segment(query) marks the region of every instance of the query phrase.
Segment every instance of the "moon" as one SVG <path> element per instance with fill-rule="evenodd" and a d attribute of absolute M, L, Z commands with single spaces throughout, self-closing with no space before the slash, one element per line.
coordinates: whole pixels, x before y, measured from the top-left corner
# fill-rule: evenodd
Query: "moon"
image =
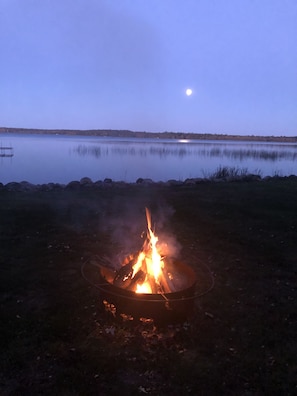
<path fill-rule="evenodd" d="M 193 92 L 191 88 L 187 88 L 185 92 L 187 96 L 191 96 Z"/>

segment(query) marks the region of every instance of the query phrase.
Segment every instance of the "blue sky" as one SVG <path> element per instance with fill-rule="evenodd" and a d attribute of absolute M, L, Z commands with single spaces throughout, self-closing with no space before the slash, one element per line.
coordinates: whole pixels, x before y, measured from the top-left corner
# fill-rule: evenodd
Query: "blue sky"
<path fill-rule="evenodd" d="M 211 133 L 297 136 L 297 0 L 70 0 L 0 0 L 0 126 L 12 127 L 70 129 L 128 129 L 136 131 L 180 131 L 202 133 Z M 194 91 L 190 97 L 185 94 L 186 87 Z"/>

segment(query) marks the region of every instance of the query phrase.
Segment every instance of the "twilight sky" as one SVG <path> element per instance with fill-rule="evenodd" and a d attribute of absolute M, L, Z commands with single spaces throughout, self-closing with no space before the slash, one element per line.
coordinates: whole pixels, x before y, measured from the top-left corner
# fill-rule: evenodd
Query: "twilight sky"
<path fill-rule="evenodd" d="M 0 0 L 0 126 L 15 127 L 61 129 L 128 129 L 136 131 L 181 131 L 185 132 L 297 136 L 297 0 L 76 0 Z M 186 95 L 187 87 L 194 91 L 190 97 Z"/>

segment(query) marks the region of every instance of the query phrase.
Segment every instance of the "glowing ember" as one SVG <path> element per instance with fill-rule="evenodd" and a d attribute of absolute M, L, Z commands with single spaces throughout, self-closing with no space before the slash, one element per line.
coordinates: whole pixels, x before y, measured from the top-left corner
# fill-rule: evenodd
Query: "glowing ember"
<path fill-rule="evenodd" d="M 135 292 L 138 293 L 148 294 L 152 293 L 152 290 L 150 284 L 148 282 L 144 282 L 144 283 L 140 285 L 141 284 L 137 284 Z"/>

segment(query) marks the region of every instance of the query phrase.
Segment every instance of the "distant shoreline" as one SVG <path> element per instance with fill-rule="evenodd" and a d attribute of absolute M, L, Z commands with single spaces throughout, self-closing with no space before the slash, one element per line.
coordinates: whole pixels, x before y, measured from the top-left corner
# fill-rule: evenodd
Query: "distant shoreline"
<path fill-rule="evenodd" d="M 293 143 L 297 142 L 297 137 L 277 136 L 236 135 L 220 134 L 199 133 L 177 132 L 149 132 L 141 131 L 121 130 L 101 129 L 83 130 L 61 129 L 41 129 L 0 127 L 0 133 L 9 134 L 13 133 L 20 134 L 36 134 L 59 135 L 82 136 L 114 137 L 146 138 L 158 139 L 195 140 L 226 140 L 249 141 L 272 142 L 288 142 Z"/>

